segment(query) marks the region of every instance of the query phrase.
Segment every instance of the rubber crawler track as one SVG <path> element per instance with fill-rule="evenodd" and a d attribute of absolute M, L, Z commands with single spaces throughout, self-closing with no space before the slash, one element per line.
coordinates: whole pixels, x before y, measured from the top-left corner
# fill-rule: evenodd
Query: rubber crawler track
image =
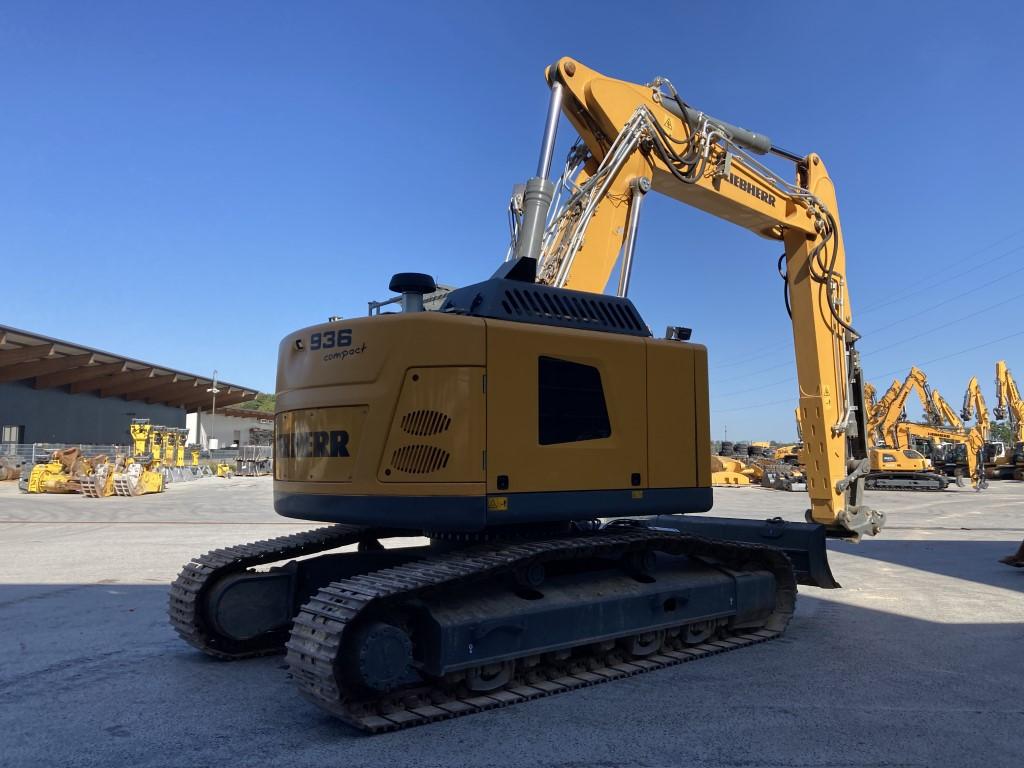
<path fill-rule="evenodd" d="M 325 551 L 357 542 L 373 535 L 371 529 L 358 526 L 334 525 L 305 532 L 210 551 L 186 564 L 170 588 L 169 601 L 169 616 L 172 626 L 185 641 L 209 655 L 224 659 L 239 659 L 284 652 L 284 632 L 253 641 L 239 642 L 218 636 L 205 622 L 202 614 L 205 592 L 222 576 L 252 567 Z"/>
<path fill-rule="evenodd" d="M 505 546 L 482 546 L 350 578 L 325 586 L 299 611 L 286 647 L 289 669 L 302 694 L 327 711 L 359 729 L 373 733 L 390 731 L 470 714 L 651 671 L 772 639 L 783 632 L 795 608 L 796 584 L 791 564 L 781 551 L 768 547 L 709 540 L 697 537 L 642 528 L 633 530 L 610 528 L 599 534 Z M 503 689 L 463 698 L 442 687 L 425 686 L 367 701 L 347 691 L 337 675 L 348 629 L 360 614 L 384 601 L 398 602 L 423 593 L 499 576 L 531 562 L 614 555 L 649 547 L 670 554 L 711 558 L 727 568 L 766 568 L 775 574 L 777 587 L 776 608 L 759 630 L 743 629 L 736 635 L 677 650 L 667 651 L 622 663 L 592 664 L 584 671 L 553 664 L 532 670 L 529 684 L 514 680 Z"/>

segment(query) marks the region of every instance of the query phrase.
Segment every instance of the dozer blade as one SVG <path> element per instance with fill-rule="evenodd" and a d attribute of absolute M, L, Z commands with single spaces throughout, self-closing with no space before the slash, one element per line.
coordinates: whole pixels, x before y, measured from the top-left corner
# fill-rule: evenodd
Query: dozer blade
<path fill-rule="evenodd" d="M 832 574 L 827 557 L 825 527 L 819 524 L 791 522 L 776 518 L 761 521 L 696 515 L 662 515 L 648 521 L 651 527 L 669 529 L 706 538 L 766 545 L 780 549 L 791 559 L 798 584 L 830 589 L 841 587 Z"/>

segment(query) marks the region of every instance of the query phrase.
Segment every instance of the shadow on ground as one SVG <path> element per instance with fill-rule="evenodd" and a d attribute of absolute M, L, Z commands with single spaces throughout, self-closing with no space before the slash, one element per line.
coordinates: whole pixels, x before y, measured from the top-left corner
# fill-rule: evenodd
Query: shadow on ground
<path fill-rule="evenodd" d="M 797 616 L 782 639 L 674 668 L 466 718 L 376 737 L 365 738 L 296 696 L 280 656 L 228 664 L 210 659 L 184 645 L 165 622 L 166 588 L 158 585 L 0 585 L 0 729 L 5 743 L 0 766 L 56 765 L 217 766 L 266 764 L 432 766 L 653 766 L 699 764 L 733 766 L 970 765 L 1010 765 L 1018 758 L 1024 710 L 1024 676 L 1019 675 L 1024 624 L 943 624 L 801 594 Z M 984 561 L 1001 550 L 999 543 L 907 542 L 911 546 L 850 548 L 861 555 L 971 579 L 972 569 L 948 565 L 965 557 Z"/>
<path fill-rule="evenodd" d="M 1015 552 L 1019 544 L 1003 541 L 948 540 L 864 540 L 860 543 L 829 542 L 830 552 L 875 560 L 987 585 L 1024 592 L 1024 569 L 1013 568 L 998 562 L 1000 558 Z"/>

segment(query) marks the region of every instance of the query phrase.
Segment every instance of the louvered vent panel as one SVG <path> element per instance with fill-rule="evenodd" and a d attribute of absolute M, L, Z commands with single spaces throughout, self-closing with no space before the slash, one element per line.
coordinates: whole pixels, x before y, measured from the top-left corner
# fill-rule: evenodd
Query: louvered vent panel
<path fill-rule="evenodd" d="M 404 432 L 418 436 L 426 436 L 439 434 L 447 430 L 451 425 L 452 421 L 450 417 L 442 412 L 434 410 L 416 410 L 408 413 L 402 418 L 401 426 Z"/>
<path fill-rule="evenodd" d="M 401 446 L 392 454 L 391 463 L 393 468 L 401 472 L 412 474 L 426 474 L 441 470 L 447 466 L 450 456 L 449 452 L 434 446 L 419 444 Z"/>
<path fill-rule="evenodd" d="M 595 294 L 591 296 L 563 295 L 551 290 L 541 290 L 526 285 L 518 287 L 505 289 L 499 303 L 506 315 L 515 319 L 550 321 L 573 325 L 577 324 L 597 330 L 646 334 L 646 328 L 629 303 L 616 298 Z"/>

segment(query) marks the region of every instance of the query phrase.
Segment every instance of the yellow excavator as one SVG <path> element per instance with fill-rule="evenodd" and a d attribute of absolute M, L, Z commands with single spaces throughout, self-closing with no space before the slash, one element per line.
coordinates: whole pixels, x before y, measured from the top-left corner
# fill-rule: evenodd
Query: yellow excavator
<path fill-rule="evenodd" d="M 886 445 L 893 446 L 895 437 L 894 430 L 897 424 L 907 419 L 906 408 L 906 403 L 911 393 L 916 393 L 920 399 L 926 422 L 937 427 L 941 420 L 935 412 L 931 396 L 931 390 L 924 372 L 916 366 L 912 366 L 906 378 L 894 395 L 887 403 L 884 412 L 880 414 L 878 429 Z"/>
<path fill-rule="evenodd" d="M 387 731 L 516 704 L 776 638 L 792 616 L 797 582 L 836 587 L 825 558 L 825 535 L 854 539 L 879 532 L 885 516 L 863 503 L 863 480 L 869 469 L 863 388 L 834 186 L 818 154 L 796 154 L 687 105 L 665 77 L 640 85 L 606 77 L 565 57 L 546 70 L 551 96 L 538 167 L 513 204 L 515 231 L 511 255 L 490 279 L 449 292 L 438 311 L 424 311 L 423 297 L 436 287 L 424 273 L 398 273 L 389 286 L 401 296 L 401 312 L 318 324 L 291 333 L 279 344 L 273 504 L 281 516 L 333 524 L 310 532 L 210 552 L 186 564 L 170 591 L 169 617 L 182 638 L 212 656 L 231 659 L 287 650 L 287 665 L 300 693 L 333 715 L 367 732 Z M 806 523 L 695 517 L 712 506 L 707 354 L 682 326 L 655 338 L 628 296 L 641 202 L 652 190 L 746 228 L 779 247 L 794 337 L 810 505 Z M 564 114 L 580 136 L 559 182 L 549 180 L 559 115 Z M 791 163 L 794 180 L 783 179 L 756 158 L 769 151 Z M 381 540 L 425 534 L 430 545 L 386 549 Z M 614 296 L 603 293 L 617 263 L 620 275 Z M 315 555 L 358 543 L 357 551 Z"/>
<path fill-rule="evenodd" d="M 988 449 L 996 447 L 988 442 L 990 430 L 990 416 L 977 377 L 972 377 L 966 389 L 962 408 L 960 413 L 961 429 L 956 435 L 948 435 L 940 439 L 942 450 L 936 452 L 932 460 L 936 466 L 943 469 L 947 475 L 961 476 L 967 474 L 976 490 L 981 490 L 987 487 L 986 466 L 986 454 Z M 966 423 L 973 418 L 977 421 L 973 427 L 967 428 Z"/>
<path fill-rule="evenodd" d="M 997 406 L 992 410 L 995 418 L 1001 420 L 1009 418 L 1011 426 L 1014 431 L 1014 445 L 1006 463 L 997 469 L 998 476 L 1002 479 L 1024 480 L 1024 400 L 1021 396 L 1015 381 L 1005 361 L 997 361 L 996 369 Z M 1015 567 L 1024 568 L 1024 540 L 1014 554 L 999 559 L 1002 563 Z"/>
<path fill-rule="evenodd" d="M 1024 480 L 1024 399 L 1020 394 L 1016 383 L 1004 360 L 996 363 L 996 381 L 997 403 L 993 411 L 995 418 L 1001 421 L 1008 418 L 1014 434 L 1013 445 L 1006 453 L 1005 460 L 996 464 L 994 475 L 999 479 L 1009 479 Z"/>
<path fill-rule="evenodd" d="M 882 445 L 886 444 L 886 438 L 882 431 L 882 423 L 892 404 L 901 390 L 901 383 L 894 379 L 889 388 L 880 398 L 869 406 L 868 425 L 869 439 L 870 445 Z"/>
<path fill-rule="evenodd" d="M 918 449 L 925 446 L 909 445 L 905 433 L 907 428 L 914 432 L 918 428 L 937 429 L 933 425 L 943 419 L 937 402 L 946 402 L 930 388 L 926 376 L 922 370 L 913 365 L 902 383 L 894 380 L 889 388 L 870 410 L 868 418 L 868 431 L 875 445 L 869 451 L 871 470 L 865 484 L 868 489 L 883 490 L 944 491 L 950 482 L 944 474 L 933 471 L 930 446 L 924 452 Z M 929 425 L 918 425 L 906 420 L 906 402 L 912 392 L 916 392 L 922 404 Z"/>
<path fill-rule="evenodd" d="M 983 443 L 975 429 L 962 432 L 910 422 L 901 422 L 895 429 L 894 447 L 902 449 L 916 450 L 929 458 L 935 471 L 946 477 L 954 477 L 958 486 L 963 486 L 968 478 L 975 489 L 984 489 L 988 485 L 984 480 L 983 465 L 979 462 L 980 448 Z"/>

